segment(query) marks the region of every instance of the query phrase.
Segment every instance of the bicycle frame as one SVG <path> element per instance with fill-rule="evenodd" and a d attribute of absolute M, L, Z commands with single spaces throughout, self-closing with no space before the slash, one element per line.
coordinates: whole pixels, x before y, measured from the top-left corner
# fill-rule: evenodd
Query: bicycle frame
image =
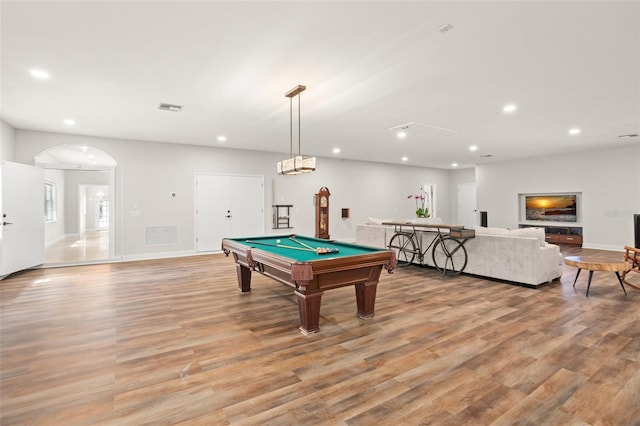
<path fill-rule="evenodd" d="M 402 222 L 384 222 L 383 225 L 393 225 L 395 232 L 389 243 L 389 248 L 396 249 L 399 262 L 406 264 L 412 264 L 416 255 L 420 264 L 424 264 L 425 255 L 431 250 L 434 266 L 443 272 L 443 275 L 460 273 L 466 267 L 467 255 L 464 244 L 468 238 L 457 239 L 449 234 L 451 230 L 461 230 L 464 226 L 456 225 L 432 224 L 417 224 Z M 428 232 L 427 229 L 436 234 L 432 241 L 423 249 L 423 239 L 417 233 Z M 399 246 L 392 245 L 396 240 L 402 242 Z M 454 257 L 459 250 L 463 251 L 458 257 Z M 443 230 L 448 230 L 449 232 L 443 234 Z M 416 228 L 426 228 L 422 230 Z"/>

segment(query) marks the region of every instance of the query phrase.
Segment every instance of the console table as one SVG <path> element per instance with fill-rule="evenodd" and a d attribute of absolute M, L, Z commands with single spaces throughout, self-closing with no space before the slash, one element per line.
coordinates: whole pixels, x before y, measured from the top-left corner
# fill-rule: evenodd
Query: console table
<path fill-rule="evenodd" d="M 470 238 L 475 238 L 475 231 L 471 229 L 464 229 L 464 225 L 432 224 L 418 224 L 410 222 L 392 221 L 381 224 L 394 226 L 395 232 L 389 243 L 389 247 L 396 255 L 398 266 L 403 266 L 412 264 L 415 257 L 422 263 L 427 252 L 432 248 L 432 258 L 435 268 L 442 272 L 443 276 L 461 273 L 467 265 L 467 252 L 463 244 Z M 417 232 L 427 232 L 428 229 L 435 233 L 435 237 L 423 251 L 422 238 L 418 236 Z"/>

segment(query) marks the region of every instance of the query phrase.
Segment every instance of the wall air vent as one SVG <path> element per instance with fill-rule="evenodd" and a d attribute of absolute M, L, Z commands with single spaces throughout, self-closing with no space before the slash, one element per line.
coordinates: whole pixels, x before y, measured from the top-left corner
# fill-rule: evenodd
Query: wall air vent
<path fill-rule="evenodd" d="M 174 112 L 181 112 L 182 108 L 182 106 L 169 104 L 165 103 L 161 103 L 159 106 L 159 109 L 162 110 Z"/>
<path fill-rule="evenodd" d="M 145 246 L 151 246 L 174 245 L 179 244 L 179 226 L 146 226 L 144 230 L 145 232 L 145 237 L 144 242 Z"/>

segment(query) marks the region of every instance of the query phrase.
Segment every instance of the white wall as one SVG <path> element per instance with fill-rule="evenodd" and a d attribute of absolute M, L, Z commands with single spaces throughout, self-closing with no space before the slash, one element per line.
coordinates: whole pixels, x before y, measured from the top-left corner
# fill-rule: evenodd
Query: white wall
<path fill-rule="evenodd" d="M 15 139 L 16 137 L 14 128 L 4 121 L 0 119 L 0 160 L 10 161 L 15 162 L 14 158 L 15 148 Z"/>
<path fill-rule="evenodd" d="M 0 119 L 0 160 L 16 162 L 14 155 L 16 145 L 15 140 L 16 136 L 14 128 L 4 121 Z M 0 265 L 2 262 L 1 255 L 2 257 L 2 226 L 0 226 Z M 0 214 L 3 209 L 2 202 L 2 198 L 0 195 Z M 0 175 L 0 191 L 2 187 L 2 179 Z"/>
<path fill-rule="evenodd" d="M 322 186 L 327 186 L 332 194 L 330 201 L 330 234 L 333 239 L 354 239 L 355 225 L 364 221 L 367 217 L 396 218 L 413 218 L 415 208 L 412 200 L 407 200 L 407 194 L 415 193 L 423 182 L 436 183 L 438 190 L 439 215 L 446 221 L 450 221 L 449 170 L 444 170 L 348 161 L 330 158 L 318 158 L 317 171 L 308 175 L 290 176 L 277 176 L 274 164 L 284 156 L 279 154 L 199 146 L 144 142 L 22 130 L 17 130 L 16 161 L 30 163 L 37 154 L 46 149 L 59 144 L 85 144 L 103 150 L 117 161 L 115 193 L 111 201 L 115 203 L 116 254 L 125 257 L 162 254 L 189 254 L 195 252 L 194 178 L 196 173 L 263 175 L 265 180 L 265 228 L 268 233 L 278 233 L 271 224 L 272 184 L 275 189 L 276 204 L 293 204 L 292 216 L 293 232 L 305 235 L 315 234 L 313 196 Z M 144 230 L 145 226 L 179 226 L 180 240 L 177 245 L 144 247 Z M 340 208 L 351 208 L 351 219 L 340 219 Z M 141 211 L 141 216 L 131 216 L 132 209 Z"/>
<path fill-rule="evenodd" d="M 115 193 L 111 201 L 115 203 L 116 254 L 131 257 L 160 254 L 187 254 L 195 252 L 194 181 L 195 173 L 262 175 L 265 179 L 265 228 L 268 233 L 277 233 L 271 225 L 271 204 L 293 204 L 292 216 L 293 232 L 306 235 L 315 234 L 313 196 L 322 186 L 327 186 L 332 194 L 330 201 L 330 234 L 333 239 L 352 239 L 355 234 L 355 226 L 370 217 L 400 219 L 413 217 L 414 205 L 406 196 L 416 191 L 424 182 L 435 183 L 438 189 L 438 214 L 446 223 L 457 219 L 457 184 L 472 181 L 471 170 L 454 171 L 341 160 L 333 158 L 318 158 L 317 171 L 308 175 L 282 176 L 275 175 L 275 164 L 283 155 L 271 153 L 209 147 L 146 142 L 21 130 L 16 130 L 16 162 L 31 163 L 34 156 L 46 149 L 59 144 L 88 144 L 104 151 L 117 160 Z M 633 244 L 631 214 L 640 212 L 640 145 L 636 144 L 618 149 L 477 166 L 475 173 L 478 209 L 488 211 L 490 226 L 518 227 L 518 192 L 582 192 L 585 247 L 620 249 L 624 244 Z M 181 238 L 177 245 L 144 247 L 144 226 L 179 226 Z M 351 208 L 351 219 L 340 219 L 340 208 Z M 131 210 L 141 210 L 142 216 L 130 216 Z"/>
<path fill-rule="evenodd" d="M 436 184 L 438 192 L 438 214 L 445 221 L 449 220 L 450 211 L 448 207 L 450 203 L 448 188 L 449 170 L 433 169 L 322 158 L 318 160 L 317 171 L 305 176 L 273 176 L 276 204 L 293 204 L 292 215 L 292 222 L 298 233 L 310 235 L 315 234 L 313 196 L 324 185 L 330 190 L 330 237 L 336 239 L 354 238 L 356 225 L 364 222 L 370 217 L 386 219 L 406 219 L 415 217 L 415 201 L 407 199 L 407 195 L 417 193 L 422 184 L 426 182 Z M 341 219 L 341 208 L 350 208 L 350 219 Z"/>
<path fill-rule="evenodd" d="M 633 230 L 632 215 L 640 212 L 640 144 L 635 143 L 615 149 L 570 154 L 552 157 L 546 157 L 476 166 L 476 176 L 478 211 L 488 211 L 488 226 L 518 227 L 518 193 L 575 192 L 582 192 L 582 207 L 583 247 L 616 250 L 622 250 L 624 245 L 633 245 Z"/>
<path fill-rule="evenodd" d="M 55 185 L 56 193 L 56 220 L 51 222 L 45 222 L 45 246 L 48 246 L 64 238 L 65 234 L 65 187 L 64 172 L 60 170 L 46 169 L 44 171 L 45 181 L 51 182 Z"/>

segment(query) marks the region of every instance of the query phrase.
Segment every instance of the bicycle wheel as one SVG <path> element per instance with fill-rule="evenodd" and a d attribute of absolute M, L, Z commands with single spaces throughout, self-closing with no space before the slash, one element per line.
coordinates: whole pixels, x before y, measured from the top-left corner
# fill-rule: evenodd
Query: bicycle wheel
<path fill-rule="evenodd" d="M 458 274 L 463 271 L 467 263 L 467 251 L 461 241 L 446 235 L 438 242 L 433 246 L 432 257 L 434 265 L 444 275 L 453 275 Z"/>
<path fill-rule="evenodd" d="M 417 252 L 414 240 L 413 239 L 412 234 L 399 232 L 393 236 L 389 243 L 389 249 L 393 250 L 395 253 L 397 261 L 397 266 L 405 266 L 411 264 L 413 261 Z"/>

